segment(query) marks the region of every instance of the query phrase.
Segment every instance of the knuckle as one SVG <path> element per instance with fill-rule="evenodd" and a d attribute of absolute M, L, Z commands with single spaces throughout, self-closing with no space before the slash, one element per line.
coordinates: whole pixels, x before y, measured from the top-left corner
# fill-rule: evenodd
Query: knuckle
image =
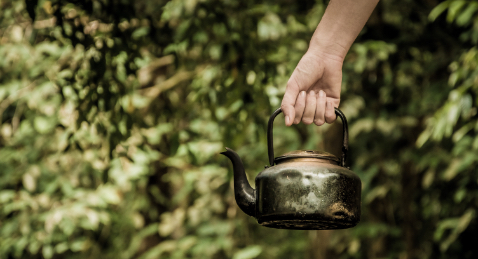
<path fill-rule="evenodd" d="M 320 126 L 324 124 L 324 120 L 320 119 L 316 119 L 318 120 L 314 120 L 314 124 L 317 124 L 315 125 Z"/>
<path fill-rule="evenodd" d="M 288 112 L 287 107 L 288 109 L 288 105 L 287 105 L 283 103 L 282 103 L 280 107 L 284 112 Z"/>
<path fill-rule="evenodd" d="M 336 119 L 337 118 L 327 118 L 326 121 L 328 124 L 332 124 Z"/>
<path fill-rule="evenodd" d="M 308 125 L 312 124 L 313 120 L 308 118 L 302 120 L 304 124 Z"/>

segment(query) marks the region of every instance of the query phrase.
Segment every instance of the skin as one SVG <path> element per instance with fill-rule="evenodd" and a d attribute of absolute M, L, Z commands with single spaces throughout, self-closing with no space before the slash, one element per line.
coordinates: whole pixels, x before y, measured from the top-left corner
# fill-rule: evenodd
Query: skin
<path fill-rule="evenodd" d="M 319 126 L 325 123 L 333 123 L 336 119 L 334 107 L 339 107 L 342 78 L 342 68 L 344 59 L 349 49 L 367 21 L 379 0 L 331 0 L 320 22 L 311 39 L 308 50 L 299 62 L 288 82 L 281 106 L 283 112 L 285 116 L 285 124 L 289 126 L 302 122 L 306 124 L 314 123 Z"/>

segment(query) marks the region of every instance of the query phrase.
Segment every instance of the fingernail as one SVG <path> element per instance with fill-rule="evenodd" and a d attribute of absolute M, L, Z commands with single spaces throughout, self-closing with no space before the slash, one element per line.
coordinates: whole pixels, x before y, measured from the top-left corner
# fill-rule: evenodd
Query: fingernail
<path fill-rule="evenodd" d="M 313 96 L 311 97 L 315 96 L 315 91 L 310 91 L 310 96 Z"/>
<path fill-rule="evenodd" d="M 304 92 L 303 90 L 300 94 L 303 96 L 307 95 L 306 94 L 305 90 Z"/>
<path fill-rule="evenodd" d="M 288 126 L 290 122 L 290 118 L 291 117 L 287 116 L 285 118 L 286 125 Z"/>
<path fill-rule="evenodd" d="M 320 90 L 319 93 L 319 97 L 323 97 L 325 94 L 326 93 L 322 90 Z"/>

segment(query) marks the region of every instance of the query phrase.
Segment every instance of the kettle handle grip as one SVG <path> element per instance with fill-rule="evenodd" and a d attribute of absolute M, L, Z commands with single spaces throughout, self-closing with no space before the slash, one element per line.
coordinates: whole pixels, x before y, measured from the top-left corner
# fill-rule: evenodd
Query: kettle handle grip
<path fill-rule="evenodd" d="M 342 111 L 335 107 L 335 114 L 341 118 L 343 126 L 343 143 L 342 148 L 341 167 L 347 167 L 348 163 L 347 162 L 348 154 L 349 150 L 348 145 L 348 124 L 345 116 Z M 268 145 L 268 153 L 270 166 L 274 166 L 274 160 L 273 137 L 273 123 L 276 116 L 282 112 L 282 108 L 278 108 L 270 117 L 268 123 L 267 139 Z"/>

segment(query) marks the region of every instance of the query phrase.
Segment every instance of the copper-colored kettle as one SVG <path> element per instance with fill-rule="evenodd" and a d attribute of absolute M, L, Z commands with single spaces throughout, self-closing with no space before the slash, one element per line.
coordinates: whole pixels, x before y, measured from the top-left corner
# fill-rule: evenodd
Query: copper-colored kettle
<path fill-rule="evenodd" d="M 270 116 L 267 135 L 268 145 L 269 165 L 255 179 L 255 191 L 250 185 L 246 177 L 243 164 L 237 153 L 228 148 L 222 154 L 228 157 L 233 162 L 234 176 L 234 189 L 236 202 L 245 213 L 256 218 L 259 224 L 267 227 L 285 229 L 313 229 L 317 230 L 330 229 L 340 229 L 353 227 L 360 221 L 361 203 L 361 182 L 358 176 L 347 167 L 348 141 L 348 128 L 346 119 L 343 113 L 336 107 L 335 112 L 341 119 L 343 123 L 343 138 L 342 155 L 340 159 L 329 153 L 321 151 L 298 150 L 290 152 L 278 157 L 274 158 L 272 131 L 274 118 L 283 111 L 279 108 Z"/>

